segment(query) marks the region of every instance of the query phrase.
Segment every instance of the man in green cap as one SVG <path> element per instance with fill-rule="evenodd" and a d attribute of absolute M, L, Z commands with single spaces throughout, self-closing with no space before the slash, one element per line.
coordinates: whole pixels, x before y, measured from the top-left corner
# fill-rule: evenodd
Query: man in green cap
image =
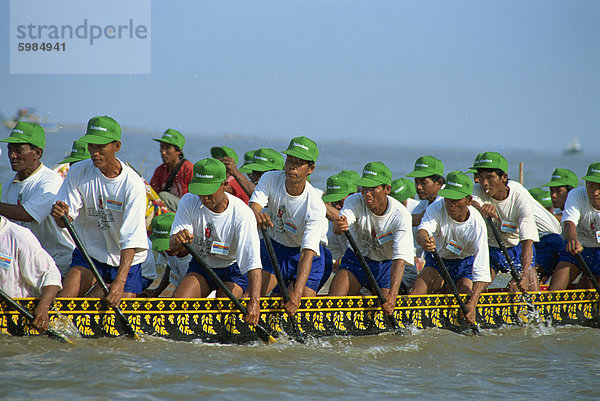
<path fill-rule="evenodd" d="M 182 244 L 189 243 L 237 297 L 247 294 L 250 298 L 244 319 L 248 324 L 257 325 L 260 313 L 260 293 L 262 276 L 261 272 L 260 245 L 255 216 L 250 208 L 242 201 L 226 191 L 227 181 L 226 166 L 220 161 L 213 158 L 206 158 L 194 164 L 194 177 L 189 186 L 190 193 L 182 198 L 171 228 L 169 247 L 177 256 L 182 257 L 189 254 Z M 173 297 L 180 298 L 206 297 L 215 289 L 219 297 L 226 296 L 223 292 L 204 270 L 196 260 L 191 260 L 186 276 L 176 288 Z"/>
<path fill-rule="evenodd" d="M 156 168 L 150 182 L 150 186 L 155 190 L 170 210 L 176 211 L 179 199 L 188 192 L 188 187 L 193 175 L 193 164 L 184 157 L 183 152 L 183 148 L 185 144 L 185 138 L 180 132 L 173 129 L 167 129 L 159 139 L 152 139 L 160 143 L 160 153 L 163 163 Z"/>
<path fill-rule="evenodd" d="M 550 191 L 544 189 L 539 187 L 535 187 L 528 190 L 531 195 L 534 199 L 536 201 L 544 207 L 548 212 L 553 213 L 553 207 L 551 199 Z"/>
<path fill-rule="evenodd" d="M 283 305 L 287 313 L 294 316 L 299 306 L 302 296 L 315 296 L 320 287 L 325 269 L 324 251 L 321 241 L 326 239 L 328 221 L 325 216 L 325 205 L 317 192 L 306 179 L 314 170 L 319 151 L 316 143 L 308 138 L 302 136 L 293 138 L 283 153 L 287 155 L 283 172 L 275 171 L 266 172 L 260 179 L 250 200 L 250 206 L 254 212 L 259 228 L 267 229 L 268 234 L 272 239 L 272 243 L 286 284 L 292 284 L 289 292 L 290 300 Z M 261 257 L 263 268 L 263 280 L 262 293 L 266 294 L 274 290 L 277 284 L 270 258 L 263 241 L 261 239 Z M 266 206 L 268 211 L 262 212 Z"/>
<path fill-rule="evenodd" d="M 362 177 L 356 183 L 360 188 L 360 193 L 354 194 L 347 198 L 338 218 L 333 223 L 333 233 L 340 235 L 350 230 L 360 250 L 386 298 L 382 307 L 388 315 L 393 314 L 406 265 L 412 265 L 414 258 L 412 227 L 410 213 L 400 202 L 389 196 L 391 188 L 391 171 L 381 162 L 371 162 L 364 165 Z M 373 290 L 354 250 L 348 247 L 342 259 L 339 271 L 334 278 L 329 291 L 330 296 L 358 295 L 363 287 Z"/>
<path fill-rule="evenodd" d="M 534 213 L 534 200 L 523 186 L 511 180 L 509 185 L 507 160 L 500 154 L 496 152 L 485 152 L 479 154 L 471 168 L 477 171 L 479 185 L 473 188 L 473 206 L 478 209 L 484 218 L 492 218 L 514 262 L 516 271 L 521 274 L 520 287 L 526 290 L 535 291 L 539 290 L 539 283 L 534 266 L 535 254 L 533 243 L 539 241 L 539 236 Z M 510 267 L 500 248 L 491 230 L 488 228 L 488 238 L 492 279 L 500 271 L 506 273 L 510 272 Z M 516 292 L 515 283 L 511 281 L 508 286 Z"/>
<path fill-rule="evenodd" d="M 412 214 L 413 227 L 418 227 L 427 207 L 439 198 L 438 193 L 444 184 L 444 178 L 443 174 L 444 168 L 442 161 L 430 155 L 426 155 L 418 158 L 415 163 L 414 170 L 406 176 L 414 178 L 416 192 L 421 202 L 418 206 L 413 209 Z"/>
<path fill-rule="evenodd" d="M 80 161 L 89 159 L 91 157 L 89 152 L 87 148 L 87 144 L 79 140 L 74 140 L 71 151 L 69 155 L 58 163 L 61 164 L 67 163 L 72 164 Z"/>
<path fill-rule="evenodd" d="M 212 157 L 217 159 L 224 163 L 227 169 L 227 191 L 240 199 L 245 203 L 248 204 L 251 193 L 247 190 L 250 186 L 251 182 L 237 169 L 238 157 L 237 153 L 232 148 L 225 146 L 220 146 L 216 147 L 212 147 L 210 151 Z"/>
<path fill-rule="evenodd" d="M 392 181 L 390 196 L 394 198 L 404 205 L 411 212 L 421 203 L 413 198 L 416 193 L 416 188 L 414 182 L 406 178 L 401 178 Z"/>
<path fill-rule="evenodd" d="M 562 219 L 563 233 L 566 243 L 565 250 L 560 253 L 560 260 L 551 279 L 549 290 L 564 290 L 578 276 L 581 270 L 574 256 L 580 254 L 588 265 L 596 280 L 600 280 L 600 161 L 588 165 L 587 173 L 583 178 L 586 187 L 576 188 L 570 191 L 567 198 Z M 590 289 L 591 284 L 587 278 L 582 281 Z"/>
<path fill-rule="evenodd" d="M 81 238 L 83 245 L 109 285 L 109 293 L 105 298 L 111 306 L 118 306 L 123 297 L 134 297 L 142 292 L 142 270 L 141 265 L 147 258 L 148 241 L 145 224 L 146 194 L 144 183 L 137 173 L 116 157 L 116 153 L 121 149 L 121 127 L 113 118 L 106 116 L 91 117 L 88 123 L 86 133 L 79 141 L 87 143 L 91 159 L 78 162 L 71 167 L 57 196 L 51 213 L 59 227 L 64 227 L 63 216 L 67 216 Z M 95 285 L 95 278 L 81 252 L 76 248 L 73 253 L 70 271 L 64 281 L 61 296 L 66 297 L 88 296 L 93 297 L 103 296 L 101 288 Z"/>
<path fill-rule="evenodd" d="M 278 152 L 270 148 L 260 148 L 254 152 L 252 161 L 246 164 L 239 169 L 239 172 L 248 175 L 249 179 L 239 179 L 238 181 L 246 193 L 251 195 L 253 193 L 257 183 L 264 173 L 268 171 L 280 171 L 284 169 L 284 163 L 283 156 Z M 235 175 L 236 180 L 238 179 L 239 175 Z"/>
<path fill-rule="evenodd" d="M 550 195 L 555 216 L 560 220 L 564 209 L 566 200 L 568 195 L 571 190 L 578 187 L 578 177 L 574 172 L 568 169 L 560 168 L 556 168 L 552 174 L 551 180 L 542 186 L 550 188 Z"/>
<path fill-rule="evenodd" d="M 456 171 L 449 173 L 445 181 L 445 187 L 438 193 L 444 199 L 428 207 L 417 232 L 416 240 L 426 252 L 425 265 L 416 280 L 411 295 L 420 295 L 440 292 L 445 286 L 445 292 L 450 292 L 448 283 L 444 282 L 441 268 L 436 262 L 432 252 L 437 251 L 441 257 L 460 293 L 465 293 L 471 295 L 467 305 L 468 312 L 465 318 L 471 323 L 475 323 L 477 302 L 480 294 L 491 282 L 489 255 L 486 224 L 480 213 L 471 204 L 472 200 L 473 182 L 465 173 Z"/>
<path fill-rule="evenodd" d="M 42 127 L 35 123 L 23 122 L 18 122 L 11 132 L 10 136 L 0 141 L 8 143 L 8 156 L 12 169 L 16 174 L 3 185 L 0 206 L 0 214 L 18 224 L 28 228 L 38 239 L 44 248 L 54 259 L 62 275 L 66 275 L 70 265 L 74 244 L 66 230 L 58 228 L 50 216 L 50 212 L 55 198 L 62 184 L 62 179 L 59 174 L 46 167 L 41 160 L 45 143 L 45 135 Z"/>

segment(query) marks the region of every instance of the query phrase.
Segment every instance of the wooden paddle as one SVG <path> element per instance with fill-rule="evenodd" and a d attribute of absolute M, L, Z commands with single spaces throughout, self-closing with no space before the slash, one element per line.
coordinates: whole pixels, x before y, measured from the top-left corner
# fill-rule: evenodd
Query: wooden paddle
<path fill-rule="evenodd" d="M 16 310 L 32 323 L 34 319 L 34 317 L 31 312 L 18 303 L 11 297 L 7 293 L 0 289 L 0 297 L 9 305 Z M 48 328 L 45 332 L 50 338 L 66 343 L 75 344 L 62 335 L 50 328 Z"/>
<path fill-rule="evenodd" d="M 98 283 L 99 283 L 104 294 L 105 295 L 109 294 L 109 290 L 95 264 L 89 255 L 82 242 L 67 216 L 63 214 L 62 220 L 72 238 L 91 270 Z M 139 341 L 141 338 L 139 334 L 135 331 L 119 307 L 112 307 L 125 330 L 127 335 Z"/>
<path fill-rule="evenodd" d="M 458 291 L 458 290 L 445 264 L 437 251 L 435 251 L 432 253 L 436 263 L 442 272 L 444 279 L 450 287 L 464 315 L 467 316 L 468 310 Z M 480 334 L 477 324 L 474 323 L 469 325 L 475 336 Z"/>
<path fill-rule="evenodd" d="M 353 250 L 355 254 L 358 258 L 361 266 L 368 279 L 371 286 L 375 291 L 379 301 L 382 304 L 387 301 L 380 288 L 374 276 L 362 254 L 353 236 L 349 231 L 345 231 L 344 233 Z M 394 315 L 393 314 L 389 315 L 386 314 L 391 322 L 393 328 L 396 332 L 401 333 L 400 327 Z"/>
<path fill-rule="evenodd" d="M 282 295 L 283 300 L 286 304 L 290 299 L 285 282 L 282 275 L 270 237 L 266 229 L 261 227 L 261 232 L 263 236 L 264 241 L 268 251 L 269 257 L 271 261 L 278 285 Z M 298 324 L 294 317 L 289 318 L 293 321 L 294 337 L 295 340 L 301 343 L 305 343 L 306 342 L 304 337 L 301 333 L 297 325 Z"/>
<path fill-rule="evenodd" d="M 531 295 L 520 285 L 520 279 L 516 270 L 513 259 L 510 255 L 508 250 L 500 234 L 491 217 L 486 217 L 487 222 L 491 227 L 493 235 L 508 263 L 510 268 L 510 273 L 517 286 L 522 293 L 525 299 L 528 306 L 531 309 L 535 310 Z"/>
<path fill-rule="evenodd" d="M 197 252 L 189 243 L 182 244 L 186 249 L 198 263 L 201 267 L 227 296 L 241 313 L 245 315 L 248 311 L 233 294 L 211 267 L 207 264 Z M 266 343 L 273 343 L 277 341 L 261 323 L 256 324 L 256 333 L 261 340 Z"/>
<path fill-rule="evenodd" d="M 591 271 L 589 267 L 580 253 L 576 253 L 575 257 L 580 267 L 584 272 L 587 276 L 590 281 L 597 292 L 599 295 L 600 293 L 600 285 Z"/>

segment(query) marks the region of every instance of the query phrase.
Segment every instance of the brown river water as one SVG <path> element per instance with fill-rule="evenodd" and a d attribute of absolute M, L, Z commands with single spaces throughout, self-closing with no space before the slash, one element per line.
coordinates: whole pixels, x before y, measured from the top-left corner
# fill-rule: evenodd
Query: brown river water
<path fill-rule="evenodd" d="M 357 399 L 552 399 L 600 399 L 600 330 L 591 328 L 531 326 L 484 330 L 482 336 L 462 335 L 445 330 L 409 330 L 404 335 L 386 334 L 376 336 L 309 339 L 308 344 L 299 344 L 281 337 L 276 344 L 223 345 L 177 342 L 144 336 L 139 343 L 128 338 L 98 339 L 82 339 L 70 334 L 76 344 L 67 345 L 42 337 L 18 338 L 0 335 L 0 399 L 13 400 L 128 400 L 172 400 Z M 468 168 L 478 152 L 496 149 L 433 149 L 324 143 L 312 182 L 318 187 L 324 187 L 326 177 L 348 167 L 359 172 L 366 162 L 379 159 L 389 165 L 395 178 L 410 172 L 417 157 L 424 154 L 435 154 L 445 162 L 446 171 Z M 571 168 L 581 177 L 589 163 L 598 159 L 597 155 L 585 154 L 570 157 L 562 156 L 558 148 L 555 155 L 539 154 L 526 150 L 502 152 L 509 161 L 509 174 L 516 179 L 518 161 L 525 162 L 525 186 L 530 187 L 546 183 L 555 167 Z M 211 145 L 233 146 L 241 157 L 246 150 L 267 146 L 283 151 L 289 138 L 268 141 L 254 138 L 212 137 L 188 137 L 185 154 L 193 162 L 208 156 Z M 158 144 L 150 139 L 160 137 L 160 132 L 124 136 L 121 158 L 141 170 L 148 181 L 159 162 Z M 56 134 L 49 134 L 43 160 L 51 166 L 69 152 L 71 143 L 83 132 L 64 131 Z M 0 179 L 4 182 L 13 175 L 4 154 L 0 159 Z"/>

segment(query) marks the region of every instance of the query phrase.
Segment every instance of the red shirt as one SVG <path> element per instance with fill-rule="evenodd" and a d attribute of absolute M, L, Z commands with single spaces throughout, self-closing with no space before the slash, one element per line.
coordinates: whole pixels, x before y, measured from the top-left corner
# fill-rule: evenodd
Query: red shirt
<path fill-rule="evenodd" d="M 233 176 L 229 176 L 226 181 L 229 187 L 230 191 L 227 192 L 229 192 L 243 201 L 247 204 L 249 203 L 249 197 Z"/>
<path fill-rule="evenodd" d="M 170 189 L 170 193 L 180 198 L 185 194 L 188 193 L 188 186 L 193 176 L 193 165 L 190 161 L 186 160 L 181 167 L 178 172 Z M 157 167 L 150 182 L 150 186 L 158 193 L 162 191 L 170 175 L 168 171 L 167 167 L 164 163 Z"/>

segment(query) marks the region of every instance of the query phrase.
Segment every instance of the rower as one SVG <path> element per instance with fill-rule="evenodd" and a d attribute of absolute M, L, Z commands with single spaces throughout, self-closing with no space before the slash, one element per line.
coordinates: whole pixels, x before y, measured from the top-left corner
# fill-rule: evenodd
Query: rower
<path fill-rule="evenodd" d="M 87 148 L 87 144 L 79 140 L 74 140 L 71 151 L 69 155 L 65 159 L 61 160 L 58 164 L 63 164 L 68 163 L 71 165 L 80 161 L 89 159 L 91 157 Z"/>
<path fill-rule="evenodd" d="M 471 295 L 467 305 L 468 312 L 466 318 L 471 324 L 476 322 L 476 307 L 480 294 L 491 282 L 488 244 L 486 223 L 479 212 L 471 204 L 472 200 L 473 182 L 465 173 L 455 171 L 448 174 L 445 186 L 438 194 L 444 199 L 428 207 L 417 232 L 416 239 L 425 251 L 425 266 L 417 278 L 410 295 L 421 295 L 435 293 L 441 291 L 450 292 L 441 274 L 441 267 L 437 265 L 432 253 L 437 250 L 459 292 Z"/>
<path fill-rule="evenodd" d="M 581 270 L 573 255 L 580 254 L 587 263 L 596 280 L 600 280 L 600 162 L 596 162 L 589 165 L 586 176 L 582 177 L 586 186 L 570 190 L 566 200 L 562 219 L 563 233 L 566 243 L 565 251 L 560 253 L 560 260 L 551 279 L 549 290 L 564 290 L 579 274 Z M 590 287 L 590 283 L 584 282 Z"/>
<path fill-rule="evenodd" d="M 421 202 L 417 201 L 414 197 L 416 193 L 416 188 L 414 182 L 406 178 L 400 178 L 392 181 L 391 188 L 390 196 L 394 198 L 404 205 L 408 209 L 411 214 L 414 209 L 418 207 Z"/>
<path fill-rule="evenodd" d="M 194 177 L 189 186 L 190 193 L 182 198 L 171 228 L 169 247 L 177 256 L 182 257 L 189 254 L 182 244 L 189 243 L 215 272 L 236 297 L 241 297 L 243 293 L 249 294 L 250 299 L 244 319 L 248 324 L 257 325 L 260 312 L 261 265 L 260 256 L 260 245 L 256 221 L 252 210 L 241 200 L 226 192 L 227 182 L 226 166 L 219 160 L 212 158 L 206 158 L 194 164 Z M 217 290 L 217 297 L 226 296 L 196 260 L 191 260 L 186 276 L 179 284 L 173 294 L 174 298 L 190 298 L 207 297 L 213 290 Z"/>
<path fill-rule="evenodd" d="M 357 185 L 353 183 L 361 177 L 358 173 L 352 172 L 357 176 L 347 173 L 341 172 L 327 178 L 326 185 L 326 190 L 322 198 L 325 203 L 331 205 L 337 212 L 333 220 L 337 218 L 344 205 L 345 200 L 352 194 L 357 193 Z M 332 268 L 334 272 L 337 272 L 343 255 L 348 247 L 348 243 L 345 237 L 340 235 L 336 235 L 333 231 L 333 223 L 330 219 L 327 236 L 328 240 L 328 248 L 332 254 L 333 264 Z"/>
<path fill-rule="evenodd" d="M 553 205 L 552 204 L 550 191 L 544 189 L 539 187 L 535 187 L 528 190 L 532 197 L 548 211 L 552 214 L 554 213 Z"/>
<path fill-rule="evenodd" d="M 280 171 L 284 169 L 284 160 L 282 154 L 270 148 L 261 148 L 253 152 L 253 160 L 240 168 L 238 172 L 246 174 L 250 180 L 250 184 L 245 183 L 245 181 L 240 181 L 240 184 L 246 192 L 251 194 L 253 193 L 257 183 L 265 172 L 270 171 L 278 170 Z"/>
<path fill-rule="evenodd" d="M 217 159 L 224 163 L 227 169 L 227 184 L 226 191 L 244 201 L 247 205 L 252 192 L 250 190 L 252 187 L 252 182 L 243 174 L 237 169 L 238 157 L 237 153 L 232 148 L 225 146 L 219 146 L 217 147 L 212 147 L 210 151 L 212 157 Z"/>
<path fill-rule="evenodd" d="M 415 163 L 414 170 L 406 176 L 414 178 L 416 192 L 421 202 L 418 207 L 415 207 L 412 212 L 412 224 L 414 228 L 419 225 L 427 207 L 440 198 L 438 197 L 438 193 L 444 184 L 444 178 L 443 174 L 444 168 L 442 161 L 430 155 L 418 157 Z"/>
<path fill-rule="evenodd" d="M 315 296 L 321 284 L 325 267 L 324 252 L 321 241 L 326 240 L 327 222 L 324 203 L 307 179 L 314 170 L 319 151 L 315 142 L 308 138 L 302 136 L 292 138 L 287 149 L 282 152 L 287 155 L 283 172 L 276 171 L 266 172 L 260 179 L 250 200 L 250 206 L 255 214 L 259 228 L 267 229 L 274 248 L 284 281 L 292 286 L 289 292 L 290 300 L 283 305 L 287 313 L 292 315 L 296 313 L 302 296 L 310 297 Z M 263 283 L 261 291 L 263 295 L 273 291 L 277 284 L 272 264 L 263 239 L 261 241 L 261 256 L 263 268 Z M 262 211 L 264 207 L 269 207 L 267 212 Z"/>
<path fill-rule="evenodd" d="M 146 260 L 148 245 L 145 223 L 146 193 L 143 181 L 135 171 L 117 158 L 116 154 L 121 148 L 121 129 L 117 121 L 107 116 L 97 116 L 91 118 L 88 123 L 86 133 L 80 140 L 87 144 L 92 160 L 83 160 L 72 166 L 57 196 L 51 212 L 58 226 L 64 227 L 63 216 L 68 216 L 80 237 L 84 246 L 109 286 L 109 292 L 105 298 L 111 306 L 118 306 L 122 297 L 134 297 L 142 292 L 142 278 L 141 263 Z M 102 288 L 94 285 L 96 281 L 81 251 L 76 248 L 73 254 L 70 270 L 63 284 L 63 290 L 60 295 L 66 297 L 88 296 L 93 297 L 102 296 Z"/>
<path fill-rule="evenodd" d="M 29 228 L 38 239 L 44 249 L 53 257 L 62 275 L 66 275 L 71 263 L 71 256 L 75 246 L 67 231 L 56 226 L 50 216 L 52 205 L 63 181 L 59 174 L 46 167 L 41 161 L 45 144 L 45 136 L 43 128 L 37 124 L 26 122 L 18 122 L 8 138 L 4 138 L 0 142 L 8 142 L 8 156 L 12 170 L 16 172 L 15 176 L 7 181 L 2 189 L 0 208 L 0 215 L 4 216 L 20 225 Z"/>
<path fill-rule="evenodd" d="M 167 129 L 159 139 L 152 139 L 160 143 L 160 155 L 163 163 L 156 168 L 150 182 L 150 186 L 155 190 L 166 205 L 170 211 L 176 211 L 180 198 L 188 192 L 188 186 L 192 178 L 193 172 L 193 164 L 184 157 L 183 150 L 185 143 L 185 138 L 180 132 L 173 129 Z"/>
<path fill-rule="evenodd" d="M 566 200 L 568 195 L 571 190 L 578 187 L 578 179 L 576 174 L 572 170 L 561 168 L 556 168 L 553 172 L 550 181 L 542 186 L 550 188 L 550 195 L 555 217 L 560 221 L 564 210 Z"/>
<path fill-rule="evenodd" d="M 539 283 L 534 269 L 535 253 L 533 242 L 540 241 L 534 213 L 534 204 L 530 195 L 521 185 L 512 181 L 509 185 L 507 160 L 500 154 L 496 152 L 485 152 L 479 154 L 471 168 L 477 170 L 479 185 L 473 188 L 473 206 L 479 210 L 483 217 L 492 217 L 511 256 L 518 274 L 522 272 L 520 283 L 522 289 L 535 291 L 539 290 Z M 510 267 L 493 235 L 491 228 L 488 228 L 488 238 L 492 280 L 498 271 L 506 273 L 510 271 Z M 516 284 L 512 281 L 508 284 L 513 291 Z"/>
<path fill-rule="evenodd" d="M 31 324 L 38 330 L 47 330 L 49 321 L 49 310 L 58 292 L 62 287 L 60 273 L 52 257 L 43 249 L 38 240 L 29 229 L 20 226 L 10 221 L 4 217 L 0 217 L 0 288 L 11 297 L 40 297 L 39 301 L 33 313 L 34 319 Z"/>
<path fill-rule="evenodd" d="M 399 292 L 406 264 L 412 265 L 414 253 L 411 217 L 407 209 L 395 199 L 389 196 L 391 189 L 391 172 L 383 162 L 371 162 L 364 165 L 362 177 L 356 183 L 360 188 L 360 193 L 354 194 L 347 198 L 338 218 L 334 222 L 333 231 L 339 235 L 350 230 L 357 244 L 386 299 L 382 307 L 387 314 L 392 314 L 396 305 L 396 298 Z M 360 264 L 359 258 L 351 248 L 347 248 L 340 265 L 340 269 L 334 278 L 330 287 L 329 296 L 337 296 L 358 295 L 362 287 L 370 288 L 370 283 Z"/>

